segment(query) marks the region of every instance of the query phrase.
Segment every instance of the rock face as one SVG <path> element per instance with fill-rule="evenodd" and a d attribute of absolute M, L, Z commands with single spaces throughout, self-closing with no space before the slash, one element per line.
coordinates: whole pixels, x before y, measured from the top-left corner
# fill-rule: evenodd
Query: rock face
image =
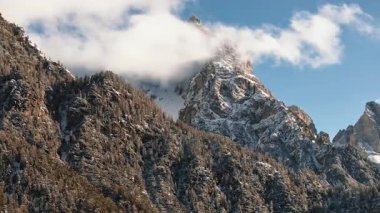
<path fill-rule="evenodd" d="M 256 147 L 269 142 L 273 139 L 281 135 L 282 131 L 288 134 L 281 139 L 285 141 L 298 140 L 302 140 L 311 138 L 316 139 L 317 135 L 311 120 L 303 111 L 296 107 L 288 108 L 281 102 L 277 101 L 270 92 L 251 72 L 252 68 L 250 64 L 242 62 L 232 47 L 226 47 L 222 49 L 217 58 L 208 63 L 203 70 L 192 79 L 184 95 L 185 103 L 185 107 L 180 113 L 180 119 L 203 130 L 220 133 L 229 137 L 241 144 L 251 147 Z"/>
<path fill-rule="evenodd" d="M 342 130 L 335 136 L 333 141 L 335 145 L 340 146 L 344 146 L 348 144 L 360 146 L 362 148 L 369 154 L 369 158 L 374 162 L 380 164 L 380 104 L 376 102 L 368 102 L 365 107 L 365 111 L 358 121 L 354 126 L 349 126 L 346 130 Z"/>
<path fill-rule="evenodd" d="M 5 212 L 194 212 L 273 212 L 342 211 L 349 212 L 368 211 L 380 208 L 379 175 L 373 172 L 356 149 L 342 153 L 333 148 L 328 151 L 332 157 L 326 158 L 326 163 L 335 167 L 321 173 L 305 170 L 294 173 L 270 157 L 242 147 L 225 137 L 197 130 L 181 122 L 175 122 L 167 117 L 144 92 L 135 89 L 119 77 L 109 72 L 103 72 L 90 77 L 75 78 L 61 65 L 47 59 L 24 37 L 21 29 L 0 18 L 0 207 Z M 297 118 L 304 121 L 306 127 L 310 125 L 302 112 Z M 333 181 L 341 184 L 346 189 L 335 187 Z M 355 162 L 346 163 L 356 157 Z"/>
<path fill-rule="evenodd" d="M 313 158 L 314 154 L 315 144 L 318 138 L 318 134 L 310 117 L 299 108 L 295 106 L 287 107 L 281 102 L 276 99 L 270 92 L 252 73 L 252 66 L 248 63 L 243 62 L 233 48 L 227 46 L 221 50 L 216 58 L 206 65 L 204 69 L 191 80 L 184 93 L 185 105 L 179 116 L 181 120 L 204 131 L 218 133 L 229 137 L 241 145 L 250 147 L 256 150 L 260 150 L 270 154 L 280 161 L 295 167 L 302 167 L 307 165 L 313 167 L 317 166 Z"/>
<path fill-rule="evenodd" d="M 199 129 L 227 136 L 240 145 L 247 147 L 261 153 L 267 154 L 283 164 L 292 170 L 297 171 L 308 168 L 324 175 L 324 179 L 334 185 L 344 185 L 359 182 L 373 182 L 371 177 L 377 173 L 366 160 L 366 155 L 354 147 L 333 147 L 327 133 L 322 132 L 318 134 L 311 118 L 303 110 L 296 106 L 286 107 L 283 102 L 277 100 L 270 92 L 252 73 L 252 68 L 250 64 L 243 61 L 232 47 L 227 46 L 222 48 L 217 57 L 209 62 L 200 73 L 196 74 L 191 80 L 187 81 L 187 85 L 182 87 L 182 95 L 185 100 L 184 107 L 180 112 L 179 119 Z"/>

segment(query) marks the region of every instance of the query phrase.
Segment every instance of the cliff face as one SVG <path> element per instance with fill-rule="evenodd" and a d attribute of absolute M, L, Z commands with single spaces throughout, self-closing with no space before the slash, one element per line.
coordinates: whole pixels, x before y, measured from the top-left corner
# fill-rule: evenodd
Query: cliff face
<path fill-rule="evenodd" d="M 179 119 L 195 127 L 205 131 L 224 135 L 241 145 L 261 153 L 265 153 L 292 170 L 297 171 L 307 168 L 324 175 L 324 179 L 335 185 L 373 182 L 372 175 L 376 176 L 376 172 L 366 160 L 366 156 L 354 147 L 334 147 L 330 144 L 329 135 L 323 132 L 318 134 L 311 118 L 303 110 L 296 106 L 286 107 L 283 102 L 277 100 L 270 92 L 252 73 L 252 67 L 241 59 L 234 49 L 227 46 L 219 52 L 218 56 L 207 64 L 202 71 L 189 80 L 182 91 L 185 102 L 184 107 L 180 112 Z"/>
<path fill-rule="evenodd" d="M 333 141 L 335 145 L 340 146 L 346 146 L 347 144 L 360 146 L 362 148 L 369 154 L 369 158 L 375 163 L 380 164 L 380 104 L 376 102 L 368 102 L 365 107 L 365 111 L 358 121 L 354 126 L 350 126 L 345 130 L 339 131 Z"/>
<path fill-rule="evenodd" d="M 274 98 L 270 92 L 255 76 L 251 74 L 252 68 L 249 64 L 242 61 L 233 48 L 225 47 L 216 58 L 206 65 L 203 70 L 190 81 L 184 94 L 185 104 L 184 109 L 180 113 L 180 119 L 196 127 L 209 132 L 219 133 L 229 137 L 241 145 L 263 150 L 268 151 L 273 148 L 277 151 L 280 151 L 280 146 L 285 143 L 289 143 L 306 140 L 311 141 L 317 139 L 317 133 L 311 120 L 307 115 L 294 107 L 289 109 L 281 102 Z M 277 153 L 285 158 L 281 161 L 287 161 L 289 157 L 279 153 Z M 304 160 L 304 163 L 306 163 L 312 159 Z M 310 142 L 310 149 L 314 146 Z"/>
<path fill-rule="evenodd" d="M 0 206 L 7 211 L 54 212 L 86 211 L 95 212 L 266 212 L 300 212 L 318 210 L 324 211 L 342 209 L 349 211 L 379 209 L 379 190 L 377 186 L 379 177 L 355 149 L 346 153 L 337 152 L 335 148 L 328 151 L 331 156 L 326 164 L 333 165 L 334 169 L 318 173 L 307 169 L 294 172 L 271 158 L 241 146 L 225 137 L 197 130 L 181 122 L 175 122 L 167 117 L 144 92 L 135 89 L 119 77 L 109 72 L 103 72 L 90 77 L 75 78 L 61 65 L 45 58 L 23 35 L 22 30 L 0 18 L 0 190 Z M 292 124 L 305 123 L 305 128 L 310 125 L 305 116 L 288 117 L 287 109 L 274 100 L 269 103 L 281 109 L 281 116 L 295 119 Z M 263 116 L 272 116 L 272 108 L 262 107 Z M 306 132 L 292 137 L 305 139 L 311 136 Z M 237 79 L 248 87 L 250 79 Z M 271 97 L 270 93 L 258 92 L 257 96 Z M 335 185 L 344 186 L 347 190 L 342 190 Z M 290 131 L 303 132 L 302 128 Z M 348 164 L 355 156 L 356 162 Z M 283 131 L 292 126 L 285 125 Z"/>

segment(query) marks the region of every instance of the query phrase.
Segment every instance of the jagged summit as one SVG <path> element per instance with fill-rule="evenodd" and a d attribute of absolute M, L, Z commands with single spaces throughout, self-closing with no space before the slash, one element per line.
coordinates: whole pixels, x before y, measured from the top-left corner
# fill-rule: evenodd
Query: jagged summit
<path fill-rule="evenodd" d="M 252 65 L 242 60 L 232 46 L 225 45 L 213 60 L 205 65 L 204 69 L 191 80 L 183 96 L 185 99 L 184 109 L 180 111 L 180 119 L 194 126 L 203 130 L 222 134 L 231 138 L 238 143 L 245 146 L 270 152 L 279 157 L 283 161 L 289 161 L 290 157 L 288 151 L 281 151 L 280 147 L 286 144 L 293 144 L 296 151 L 304 152 L 299 146 L 303 146 L 307 144 L 312 149 L 314 143 L 318 138 L 318 134 L 310 117 L 297 107 L 293 107 L 287 108 L 283 102 L 277 100 L 271 93 L 252 73 Z M 313 159 L 303 159 L 311 157 L 309 154 L 301 154 L 297 160 L 299 164 L 313 164 Z M 298 143 L 304 140 L 304 144 Z"/>
<path fill-rule="evenodd" d="M 369 155 L 369 158 L 373 161 L 380 164 L 380 104 L 374 101 L 367 103 L 363 114 L 358 121 L 354 126 L 350 125 L 346 130 L 342 130 L 335 136 L 333 141 L 336 146 L 345 146 L 348 144 L 353 145 L 357 145 L 364 149 Z"/>
<path fill-rule="evenodd" d="M 268 155 L 295 171 L 308 168 L 326 175 L 325 180 L 333 184 L 340 185 L 341 181 L 353 183 L 365 176 L 367 172 L 372 173 L 371 165 L 362 164 L 366 157 L 354 147 L 337 148 L 332 146 L 328 134 L 323 132 L 318 133 L 312 120 L 303 110 L 295 106 L 288 107 L 282 102 L 276 99 L 266 87 L 252 73 L 252 67 L 239 57 L 234 48 L 226 46 L 215 58 L 205 65 L 203 69 L 187 82 L 181 91 L 185 100 L 184 107 L 180 112 L 179 119 L 195 127 L 205 131 L 224 135 L 241 145 Z M 336 172 L 344 174 L 344 178 L 336 182 Z"/>
<path fill-rule="evenodd" d="M 293 169 L 311 168 L 318 171 L 326 169 L 335 164 L 342 166 L 340 161 L 324 165 L 326 154 L 333 152 L 339 152 L 343 150 L 332 150 L 329 135 L 323 132 L 318 133 L 310 116 L 297 106 L 288 106 L 275 98 L 253 73 L 252 65 L 240 56 L 231 45 L 225 45 L 219 50 L 214 58 L 204 65 L 203 69 L 192 77 L 182 82 L 176 86 L 176 93 L 182 96 L 169 95 L 165 102 L 162 93 L 155 98 L 158 103 L 165 107 L 162 103 L 166 102 L 173 105 L 176 101 L 169 101 L 172 97 L 183 98 L 174 110 L 167 108 L 163 110 L 177 113 L 179 108 L 179 120 L 205 131 L 221 134 L 229 137 L 237 143 L 268 154 Z M 160 94 L 158 88 L 149 89 L 148 94 Z"/>
<path fill-rule="evenodd" d="M 174 81 L 166 85 L 161 85 L 157 83 L 139 81 L 135 86 L 145 91 L 148 95 L 152 97 L 161 108 L 175 119 L 179 118 L 180 110 L 184 108 L 184 103 L 186 98 L 184 93 L 189 87 L 191 82 L 200 71 L 194 73 L 194 75 L 190 75 L 186 78 L 179 82 Z M 203 75 L 210 75 L 223 76 L 226 78 L 236 75 L 243 75 L 252 76 L 252 80 L 257 78 L 252 74 L 253 71 L 253 67 L 250 61 L 246 61 L 242 60 L 240 56 L 230 44 L 226 44 L 219 48 L 215 55 L 207 64 L 212 64 L 216 68 L 214 73 L 208 72 L 210 73 L 203 72 L 202 76 Z M 270 94 L 269 90 L 265 89 L 264 93 Z"/>

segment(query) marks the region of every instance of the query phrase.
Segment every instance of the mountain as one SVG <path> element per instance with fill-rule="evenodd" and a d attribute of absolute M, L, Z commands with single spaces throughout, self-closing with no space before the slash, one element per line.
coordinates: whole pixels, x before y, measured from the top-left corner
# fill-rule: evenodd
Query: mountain
<path fill-rule="evenodd" d="M 379 175 L 372 172 L 365 159 L 350 146 L 348 154 L 329 152 L 338 161 L 346 162 L 353 159 L 340 157 L 354 155 L 361 164 L 359 169 L 354 161 L 339 173 L 337 169 L 324 173 L 318 173 L 312 170 L 304 169 L 294 172 L 272 158 L 240 145 L 226 137 L 198 130 L 180 121 L 175 122 L 154 103 L 153 99 L 109 71 L 79 78 L 74 76 L 61 64 L 49 60 L 31 43 L 20 28 L 0 18 L 0 190 L 0 204 L 2 211 L 9 212 L 255 212 L 295 212 L 318 211 L 329 212 L 344 211 L 348 212 L 369 211 L 380 208 Z M 312 126 L 303 112 L 293 106 L 289 111 L 294 111 L 305 126 Z M 326 174 L 330 177 L 336 176 L 336 181 L 343 184 L 339 186 L 330 183 L 322 177 Z M 362 176 L 352 178 L 345 171 L 352 169 Z M 335 160 L 327 163 L 334 165 Z"/>
<path fill-rule="evenodd" d="M 198 72 L 179 83 L 163 87 L 157 84 L 143 82 L 137 86 L 147 92 L 147 94 L 153 97 L 158 105 L 173 117 L 201 130 L 224 135 L 241 145 L 269 155 L 293 169 L 297 170 L 305 168 L 310 168 L 314 170 L 319 170 L 323 169 L 321 164 L 317 158 L 323 158 L 324 154 L 320 152 L 331 149 L 329 135 L 323 132 L 318 133 L 310 116 L 297 106 L 287 106 L 282 102 L 276 99 L 252 72 L 252 66 L 249 61 L 245 61 L 231 45 L 227 44 L 220 48 L 215 57 L 208 62 Z M 189 19 L 189 23 L 193 24 L 203 31 L 210 33 L 201 23 L 200 19 L 194 16 Z"/>
<path fill-rule="evenodd" d="M 312 119 L 303 110 L 296 106 L 287 106 L 282 102 L 277 100 L 271 93 L 252 73 L 252 67 L 249 63 L 244 61 L 232 47 L 226 45 L 213 60 L 205 65 L 204 69 L 187 82 L 181 91 L 185 101 L 184 107 L 180 112 L 179 119 L 188 124 L 202 130 L 224 135 L 241 145 L 272 157 L 292 170 L 297 171 L 304 169 L 310 169 L 322 175 L 325 180 L 334 185 L 362 183 L 371 183 L 378 174 L 366 157 L 365 153 L 361 153 L 359 148 L 353 146 L 347 147 L 334 147 L 330 142 L 328 134 L 322 132 L 318 134 Z"/>
<path fill-rule="evenodd" d="M 345 130 L 340 130 L 333 140 L 334 144 L 337 146 L 356 145 L 360 147 L 366 151 L 370 160 L 380 165 L 380 104 L 376 102 L 368 102 L 365 107 L 365 111 L 358 121 L 354 126 L 350 126 Z"/>
<path fill-rule="evenodd" d="M 310 117 L 297 107 L 287 107 L 281 102 L 276 99 L 270 92 L 252 73 L 252 67 L 249 62 L 243 61 L 232 47 L 226 46 L 219 52 L 218 56 L 205 66 L 205 68 L 194 77 L 184 91 L 183 96 L 185 100 L 185 107 L 181 110 L 179 118 L 183 121 L 204 131 L 218 133 L 229 137 L 241 145 L 268 152 L 283 162 L 293 161 L 292 157 L 288 155 L 290 151 L 281 145 L 292 143 L 291 151 L 297 152 L 292 156 L 298 156 L 297 162 L 288 162 L 296 167 L 302 164 L 314 165 L 314 160 L 312 155 L 314 144 L 318 139 L 318 135 Z M 304 150 L 309 153 L 303 153 Z M 302 141 L 308 141 L 308 143 Z"/>

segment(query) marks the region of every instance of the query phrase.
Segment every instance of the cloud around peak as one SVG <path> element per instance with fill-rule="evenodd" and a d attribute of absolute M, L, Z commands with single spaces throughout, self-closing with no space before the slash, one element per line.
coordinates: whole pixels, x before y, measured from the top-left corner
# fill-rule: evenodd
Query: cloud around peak
<path fill-rule="evenodd" d="M 194 64 L 199 64 L 213 57 L 218 48 L 227 41 L 235 46 L 241 55 L 257 63 L 263 60 L 273 60 L 298 66 L 309 66 L 313 68 L 339 63 L 342 57 L 343 47 L 341 36 L 344 27 L 349 27 L 365 35 L 373 35 L 377 30 L 372 23 L 372 18 L 357 5 L 325 5 L 321 7 L 314 13 L 303 11 L 296 12 L 290 19 L 288 28 L 281 28 L 267 24 L 257 28 L 228 26 L 222 23 L 205 22 L 204 26 L 207 32 L 179 17 L 179 13 L 186 5 L 186 0 L 115 0 L 111 1 L 71 0 L 35 0 L 32 5 L 26 0 L 0 0 L 0 7 L 5 17 L 24 27 L 32 39 L 45 52 L 55 60 L 59 60 L 72 67 L 94 71 L 105 69 L 112 70 L 120 74 L 157 80 L 163 82 L 179 79 L 187 74 Z"/>

